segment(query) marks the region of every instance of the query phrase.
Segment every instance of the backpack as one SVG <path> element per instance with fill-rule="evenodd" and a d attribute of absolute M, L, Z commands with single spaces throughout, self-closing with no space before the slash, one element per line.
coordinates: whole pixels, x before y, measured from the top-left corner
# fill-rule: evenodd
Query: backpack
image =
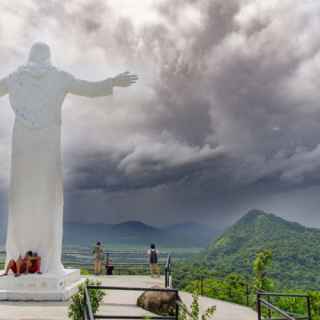
<path fill-rule="evenodd" d="M 155 264 L 158 263 L 158 258 L 157 253 L 155 249 L 151 249 L 150 256 L 150 262 L 151 264 Z"/>

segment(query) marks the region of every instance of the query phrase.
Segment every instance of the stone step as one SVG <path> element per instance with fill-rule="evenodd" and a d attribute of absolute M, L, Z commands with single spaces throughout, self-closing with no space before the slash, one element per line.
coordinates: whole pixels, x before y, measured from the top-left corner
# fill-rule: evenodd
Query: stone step
<path fill-rule="evenodd" d="M 22 275 L 16 278 L 12 275 L 0 278 L 0 300 L 29 301 L 63 301 L 69 299 L 71 295 L 77 292 L 77 286 L 83 281 L 80 277 L 80 271 L 76 269 L 65 269 L 64 273 L 60 274 L 52 274 L 48 273 L 39 275 L 35 274 Z"/>

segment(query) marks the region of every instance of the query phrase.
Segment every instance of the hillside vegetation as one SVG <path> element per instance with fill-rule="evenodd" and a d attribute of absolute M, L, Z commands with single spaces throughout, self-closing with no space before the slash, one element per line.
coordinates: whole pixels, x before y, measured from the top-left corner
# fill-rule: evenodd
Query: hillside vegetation
<path fill-rule="evenodd" d="M 250 276 L 252 269 L 252 264 L 257 252 L 264 250 L 271 250 L 273 259 L 272 270 L 270 270 L 270 274 L 281 286 L 289 288 L 299 288 L 316 289 L 320 288 L 320 229 L 308 228 L 294 222 L 290 222 L 271 214 L 256 210 L 252 210 L 245 215 L 240 220 L 227 230 L 217 239 L 213 241 L 203 255 L 202 260 L 208 268 L 222 274 L 227 274 L 231 272 L 235 272 Z"/>

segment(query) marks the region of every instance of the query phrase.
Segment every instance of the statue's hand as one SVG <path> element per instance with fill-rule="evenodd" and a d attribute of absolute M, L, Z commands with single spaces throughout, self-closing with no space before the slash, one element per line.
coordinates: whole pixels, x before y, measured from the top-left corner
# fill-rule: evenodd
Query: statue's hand
<path fill-rule="evenodd" d="M 123 72 L 125 73 L 121 73 L 113 78 L 113 86 L 122 87 L 127 87 L 133 84 L 138 80 L 138 76 L 133 74 L 130 74 L 130 72 Z"/>

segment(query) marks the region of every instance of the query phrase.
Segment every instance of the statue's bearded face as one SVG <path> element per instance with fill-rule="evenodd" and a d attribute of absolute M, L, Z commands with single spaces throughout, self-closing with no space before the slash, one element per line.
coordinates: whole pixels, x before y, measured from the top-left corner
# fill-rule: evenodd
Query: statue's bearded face
<path fill-rule="evenodd" d="M 50 52 L 50 48 L 47 44 L 39 42 L 36 42 L 32 47 L 30 51 L 29 58 L 29 62 L 39 63 L 44 64 L 50 64 L 50 60 L 51 56 Z"/>

